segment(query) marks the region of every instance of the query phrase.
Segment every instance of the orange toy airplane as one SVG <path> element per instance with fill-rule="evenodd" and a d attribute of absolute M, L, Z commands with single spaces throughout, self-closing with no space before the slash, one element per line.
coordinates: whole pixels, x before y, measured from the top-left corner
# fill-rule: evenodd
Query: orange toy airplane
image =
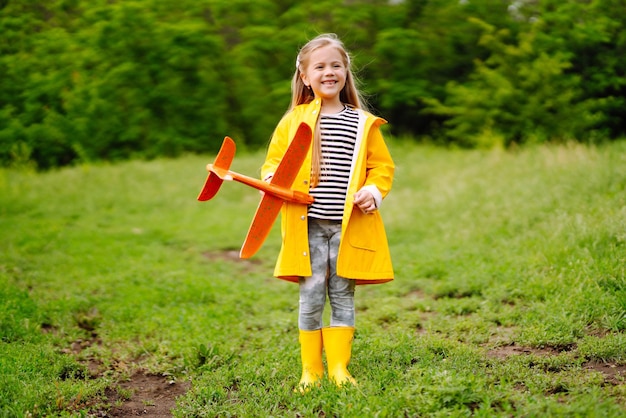
<path fill-rule="evenodd" d="M 208 164 L 207 169 L 209 173 L 203 188 L 197 199 L 201 201 L 207 201 L 214 197 L 222 184 L 224 180 L 230 181 L 234 180 L 265 192 L 258 206 L 240 253 L 240 258 L 250 258 L 257 252 L 267 237 L 284 201 L 288 201 L 303 204 L 311 204 L 314 199 L 308 194 L 292 190 L 290 188 L 308 152 L 312 139 L 311 127 L 301 122 L 293 139 L 269 183 L 234 172 L 229 169 L 235 154 L 236 148 L 234 141 L 226 136 L 213 164 Z"/>

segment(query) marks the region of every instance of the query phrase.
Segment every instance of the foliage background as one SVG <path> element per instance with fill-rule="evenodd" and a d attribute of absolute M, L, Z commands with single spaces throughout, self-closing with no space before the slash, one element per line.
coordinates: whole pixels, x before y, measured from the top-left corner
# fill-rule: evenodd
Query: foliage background
<path fill-rule="evenodd" d="M 158 0 L 53 0 L 46 2 L 3 0 L 0 7 L 0 165 L 28 163 L 47 168 L 80 162 L 179 155 L 184 152 L 214 152 L 226 134 L 253 148 L 264 145 L 287 106 L 296 52 L 307 40 L 322 32 L 336 32 L 354 55 L 354 63 L 374 110 L 389 120 L 395 134 L 409 134 L 421 140 L 467 147 L 484 147 L 572 139 L 597 142 L 624 136 L 626 104 L 626 17 L 624 0 L 515 1 L 493 0 L 323 0 L 312 2 L 289 0 L 179 0 L 171 3 Z"/>

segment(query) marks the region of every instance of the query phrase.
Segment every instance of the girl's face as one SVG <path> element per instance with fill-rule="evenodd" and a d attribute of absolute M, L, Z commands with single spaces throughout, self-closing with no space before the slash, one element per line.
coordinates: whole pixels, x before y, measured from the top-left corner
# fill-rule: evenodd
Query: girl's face
<path fill-rule="evenodd" d="M 323 105 L 340 105 L 340 93 L 343 89 L 346 83 L 347 71 L 341 54 L 337 48 L 331 45 L 328 45 L 317 49 L 311 53 L 307 65 L 303 70 L 300 75 L 305 85 L 311 87 L 316 97 L 322 99 Z"/>

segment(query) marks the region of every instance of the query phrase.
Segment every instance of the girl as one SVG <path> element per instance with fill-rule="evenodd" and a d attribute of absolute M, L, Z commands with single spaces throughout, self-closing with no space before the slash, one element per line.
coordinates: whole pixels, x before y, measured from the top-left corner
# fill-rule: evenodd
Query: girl
<path fill-rule="evenodd" d="M 282 246 L 274 272 L 275 277 L 299 283 L 300 292 L 298 324 L 300 331 L 302 374 L 298 389 L 303 392 L 323 376 L 322 348 L 326 353 L 329 378 L 338 385 L 356 382 L 346 368 L 350 360 L 355 321 L 354 296 L 355 284 L 383 283 L 393 279 L 393 271 L 382 219 L 378 211 L 392 184 L 394 165 L 379 128 L 386 121 L 363 110 L 363 104 L 350 69 L 350 58 L 341 41 L 333 34 L 323 34 L 308 42 L 297 55 L 295 73 L 293 77 L 291 106 L 274 131 L 262 170 L 262 178 L 269 182 L 301 121 L 312 127 L 314 137 L 313 146 L 292 186 L 296 190 L 311 194 L 316 200 L 309 206 L 293 203 L 284 203 L 281 214 Z M 330 327 L 323 327 L 322 319 L 327 293 L 331 308 Z"/>

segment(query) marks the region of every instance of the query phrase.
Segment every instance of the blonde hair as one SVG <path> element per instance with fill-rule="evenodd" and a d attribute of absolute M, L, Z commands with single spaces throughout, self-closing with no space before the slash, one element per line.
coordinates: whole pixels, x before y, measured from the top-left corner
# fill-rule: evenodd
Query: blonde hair
<path fill-rule="evenodd" d="M 357 80 L 351 70 L 351 59 L 343 44 L 336 35 L 332 33 L 319 35 L 304 45 L 300 50 L 296 59 L 296 69 L 292 79 L 291 86 L 292 97 L 290 106 L 287 113 L 300 104 L 306 104 L 312 102 L 315 98 L 312 89 L 305 85 L 301 77 L 302 71 L 307 67 L 311 54 L 318 49 L 329 45 L 335 47 L 341 55 L 343 59 L 343 63 L 346 68 L 346 82 L 344 87 L 340 93 L 340 101 L 354 108 L 365 109 L 365 103 L 363 98 L 357 87 Z M 319 182 L 321 170 L 323 165 L 321 151 L 321 136 L 319 126 L 319 114 L 318 116 L 314 134 L 311 176 L 311 187 L 315 187 Z"/>

